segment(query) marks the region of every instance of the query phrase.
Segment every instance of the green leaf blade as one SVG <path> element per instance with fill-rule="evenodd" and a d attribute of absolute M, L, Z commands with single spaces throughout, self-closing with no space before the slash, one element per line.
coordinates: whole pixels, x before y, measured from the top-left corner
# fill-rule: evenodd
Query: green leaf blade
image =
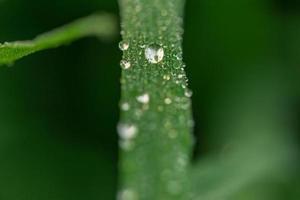
<path fill-rule="evenodd" d="M 93 36 L 97 36 L 97 37 L 105 40 L 109 39 L 115 35 L 117 29 L 116 20 L 114 16 L 107 14 L 95 14 L 90 16 L 82 18 L 62 27 L 41 35 L 30 41 L 7 42 L 3 44 L 0 44 L 0 65 L 6 64 L 10 64 L 26 56 L 39 51 L 58 47 L 62 45 L 66 45 L 73 41 L 77 40 L 84 37 Z"/>

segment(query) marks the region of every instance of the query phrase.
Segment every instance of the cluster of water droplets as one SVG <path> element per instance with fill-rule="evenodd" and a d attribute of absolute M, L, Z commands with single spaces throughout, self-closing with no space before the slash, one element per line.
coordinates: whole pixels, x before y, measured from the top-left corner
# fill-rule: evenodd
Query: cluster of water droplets
<path fill-rule="evenodd" d="M 152 128 L 150 123 L 147 124 L 149 130 L 163 129 L 162 131 L 166 137 L 166 142 L 171 144 L 171 140 L 179 141 L 187 131 L 183 130 L 181 124 L 185 123 L 189 120 L 186 114 L 190 108 L 190 99 L 192 92 L 187 88 L 186 77 L 182 60 L 182 52 L 179 46 L 183 30 L 178 30 L 181 18 L 172 17 L 171 15 L 177 16 L 179 13 L 173 13 L 172 9 L 173 1 L 166 1 L 165 4 L 171 4 L 165 7 L 170 9 L 156 9 L 161 11 L 156 27 L 148 31 L 153 32 L 160 37 L 155 40 L 147 41 L 144 35 L 139 39 L 120 42 L 119 47 L 124 53 L 123 59 L 121 62 L 121 68 L 125 71 L 124 82 L 126 81 L 125 88 L 136 95 L 133 97 L 126 96 L 120 106 L 125 116 L 138 117 L 146 114 L 145 118 L 140 118 L 143 120 L 140 124 L 146 124 L 144 119 L 148 119 L 145 109 L 152 106 L 147 112 L 160 112 L 164 116 L 170 113 L 170 117 L 166 117 L 168 121 L 161 121 L 159 127 Z M 175 196 L 184 192 L 185 182 L 181 180 L 187 165 L 188 160 L 182 151 L 181 147 L 175 145 L 178 150 L 169 150 L 175 153 L 167 153 L 162 155 L 168 155 L 168 158 L 161 158 L 168 161 L 169 165 L 163 166 L 156 177 L 164 180 L 163 184 L 160 184 L 161 189 L 171 194 L 170 196 L 174 195 L 174 199 L 182 199 Z M 127 134 L 119 134 L 122 142 L 121 148 L 132 149 L 133 145 L 125 145 L 124 141 L 130 141 L 129 144 L 133 144 L 138 134 L 142 135 L 143 127 L 139 124 L 125 123 L 126 126 L 120 127 L 121 132 L 127 129 Z M 144 194 L 139 191 L 147 191 L 139 185 L 139 187 L 127 185 L 124 189 L 119 191 L 117 200 L 133 200 L 142 199 Z M 156 81 L 163 84 L 161 88 L 157 87 L 156 91 L 146 89 L 141 91 L 142 86 L 138 86 L 137 84 L 147 84 L 152 81 Z M 138 14 L 149 8 L 144 8 L 140 0 L 133 0 L 134 3 L 131 10 Z M 136 15 L 131 15 L 129 25 L 142 26 L 143 20 Z M 124 38 L 135 38 L 130 33 L 126 33 Z M 147 161 L 139 162 L 143 159 L 138 160 L 137 164 L 146 165 Z M 185 110 L 182 115 L 177 115 L 179 109 Z M 168 41 L 168 44 L 162 43 L 162 41 Z M 157 78 L 154 80 L 147 80 L 152 78 Z M 144 184 L 141 180 L 138 184 Z M 170 35 L 170 39 L 165 37 Z M 173 161 L 168 160 L 170 157 Z M 136 81 L 136 84 L 132 83 Z M 174 90 L 169 88 L 175 88 Z"/>
<path fill-rule="evenodd" d="M 164 56 L 164 49 L 162 46 L 155 44 L 151 44 L 146 46 L 142 44 L 141 48 L 144 49 L 144 54 L 145 58 L 149 63 L 154 64 L 160 63 L 163 60 Z M 128 50 L 130 47 L 129 43 L 125 41 L 121 41 L 119 44 L 119 49 L 124 52 Z M 131 61 L 123 59 L 120 63 L 121 67 L 126 70 L 132 67 Z"/>
<path fill-rule="evenodd" d="M 119 144 L 122 149 L 127 151 L 132 150 L 133 147 L 134 149 L 134 139 L 137 135 L 138 133 L 138 129 L 134 124 L 120 123 L 119 123 L 117 127 L 117 129 L 119 137 Z"/>
<path fill-rule="evenodd" d="M 126 151 L 129 151 L 133 149 L 135 145 L 135 141 L 133 140 L 137 137 L 138 131 L 138 130 L 137 126 L 131 123 L 119 123 L 117 127 L 117 130 L 119 135 L 120 141 L 119 139 L 119 144 L 122 149 Z M 135 99 L 137 103 L 138 103 L 142 106 L 141 109 L 136 109 L 134 110 L 134 114 L 138 117 L 140 117 L 143 113 L 143 112 L 149 108 L 150 96 L 146 91 L 145 93 L 138 94 Z M 120 105 L 121 110 L 125 112 L 129 111 L 131 107 L 129 103 L 127 102 L 122 102 Z"/>
<path fill-rule="evenodd" d="M 130 61 L 126 60 L 124 60 L 124 59 L 120 61 L 120 65 L 123 69 L 127 70 L 127 69 L 131 68 L 131 64 Z M 129 49 L 129 43 L 124 41 L 121 41 L 119 44 L 119 48 L 121 51 L 125 51 Z"/>
<path fill-rule="evenodd" d="M 162 62 L 166 56 L 167 57 L 173 60 L 179 60 L 171 66 L 167 66 L 173 68 L 171 71 L 169 70 L 162 74 L 162 77 L 164 81 L 163 84 L 168 83 L 168 81 L 173 81 L 169 83 L 173 83 L 174 83 L 180 86 L 183 90 L 182 96 L 167 95 L 162 98 L 162 104 L 157 106 L 157 111 L 162 112 L 170 105 L 172 105 L 172 107 L 186 110 L 190 109 L 190 99 L 192 96 L 192 91 L 187 88 L 187 79 L 184 70 L 185 66 L 182 62 L 182 52 L 180 48 L 175 43 L 168 46 L 171 48 L 170 55 L 165 55 L 165 49 L 169 49 L 167 45 L 158 45 L 157 43 L 143 44 L 137 44 L 133 40 L 131 44 L 132 46 L 131 48 L 130 43 L 124 40 L 119 43 L 120 50 L 124 52 L 124 57 L 120 64 L 124 70 L 128 70 L 137 64 L 135 58 L 130 62 L 130 57 L 126 51 L 137 46 L 138 56 L 143 56 L 148 63 L 149 64 L 144 63 L 143 66 L 148 66 L 155 65 L 159 63 L 163 63 L 159 65 L 163 70 L 167 63 Z M 133 139 L 135 138 L 138 131 L 134 125 L 130 124 L 121 124 L 118 128 L 119 134 L 121 139 L 120 144 L 121 148 L 128 150 L 132 149 L 134 147 L 134 143 Z M 134 99 L 142 106 L 139 108 L 135 108 L 132 112 L 138 119 L 143 115 L 144 111 L 149 108 L 150 97 L 149 93 L 145 92 L 137 95 Z M 130 110 L 132 105 L 132 109 L 136 107 L 134 102 L 128 101 L 130 102 L 123 102 L 120 106 L 121 110 L 126 112 Z M 177 137 L 179 133 L 174 129 L 168 131 L 169 138 L 173 139 Z M 134 76 L 129 78 L 135 78 Z"/>

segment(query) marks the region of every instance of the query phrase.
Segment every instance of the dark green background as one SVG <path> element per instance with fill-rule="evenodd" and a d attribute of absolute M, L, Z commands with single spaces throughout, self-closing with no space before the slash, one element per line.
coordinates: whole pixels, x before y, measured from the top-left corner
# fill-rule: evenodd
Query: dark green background
<path fill-rule="evenodd" d="M 119 79 L 120 75 L 119 62 L 121 54 L 117 47 L 119 38 L 107 43 L 101 42 L 94 38 L 86 38 L 64 47 L 35 54 L 19 61 L 9 68 L 0 67 L 0 200 L 79 200 L 114 199 L 117 186 L 117 138 L 115 127 L 118 120 L 118 101 L 120 94 Z M 299 104 L 300 56 L 300 0 L 187 0 L 184 42 L 184 59 L 186 63 L 191 87 L 194 92 L 193 103 L 196 125 L 195 130 L 198 140 L 195 155 L 201 155 L 220 150 L 235 132 L 241 114 L 250 110 L 255 113 L 254 117 L 247 118 L 248 122 L 256 119 L 255 115 L 264 116 L 274 123 L 278 120 L 287 124 L 296 133 L 300 114 Z M 78 18 L 99 11 L 105 11 L 118 15 L 118 6 L 115 0 L 56 0 L 48 1 L 26 0 L 0 0 L 0 42 L 28 39 Z M 237 195 L 236 199 L 299 199 L 300 195 L 296 193 L 300 186 L 297 173 L 293 178 L 286 178 L 282 181 L 263 180 Z M 299 166 L 295 160 L 295 169 Z"/>

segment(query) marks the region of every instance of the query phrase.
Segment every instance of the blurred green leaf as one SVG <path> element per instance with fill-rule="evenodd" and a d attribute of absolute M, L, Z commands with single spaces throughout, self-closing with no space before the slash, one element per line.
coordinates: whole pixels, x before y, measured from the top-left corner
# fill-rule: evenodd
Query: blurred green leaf
<path fill-rule="evenodd" d="M 69 43 L 80 38 L 90 36 L 96 36 L 102 39 L 106 39 L 110 38 L 116 34 L 117 27 L 116 23 L 116 19 L 111 15 L 107 14 L 96 14 L 78 20 L 74 22 L 62 27 L 41 35 L 37 37 L 31 41 L 22 41 L 0 44 L 0 64 L 10 64 L 19 59 L 35 52 L 68 44 Z"/>

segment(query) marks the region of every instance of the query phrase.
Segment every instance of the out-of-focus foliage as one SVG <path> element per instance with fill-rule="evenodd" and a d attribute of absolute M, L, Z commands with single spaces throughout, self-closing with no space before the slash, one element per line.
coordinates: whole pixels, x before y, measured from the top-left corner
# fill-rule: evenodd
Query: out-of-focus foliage
<path fill-rule="evenodd" d="M 15 61 L 26 56 L 39 51 L 47 49 L 53 48 L 70 43 L 75 40 L 85 37 L 90 36 L 96 36 L 100 39 L 105 39 L 112 38 L 113 35 L 116 35 L 116 24 L 115 19 L 111 16 L 107 14 L 101 15 L 93 15 L 77 20 L 74 22 L 64 26 L 38 36 L 32 41 L 26 40 L 28 41 L 6 42 L 0 45 L 0 64 L 6 64 L 11 65 Z"/>
<path fill-rule="evenodd" d="M 112 43 L 101 42 L 96 38 L 86 38 L 64 47 L 35 54 L 19 61 L 9 68 L 1 67 L 0 74 L 0 199 L 11 200 L 23 199 L 38 200 L 51 200 L 114 199 L 116 191 L 117 157 L 117 137 L 115 131 L 115 125 L 118 119 L 119 81 L 118 63 L 120 58 L 120 54 L 116 47 L 118 42 Z M 25 40 L 79 18 L 100 11 L 117 13 L 117 2 L 107 1 L 51 1 L 38 1 L 6 0 L 0 2 L 0 43 L 7 41 Z"/>
<path fill-rule="evenodd" d="M 221 154 L 220 158 L 226 160 L 226 154 L 233 151 L 237 146 L 241 146 L 250 154 L 259 155 L 259 150 L 279 156 L 283 151 L 272 147 L 276 144 L 281 147 L 285 146 L 294 149 L 289 155 L 294 158 L 298 156 L 297 149 L 299 145 L 299 111 L 299 67 L 299 23 L 300 10 L 298 1 L 247 0 L 243 1 L 187 1 L 186 24 L 184 42 L 184 55 L 188 68 L 188 76 L 194 91 L 193 102 L 194 111 L 197 122 L 195 131 L 198 137 L 198 147 L 195 154 L 201 157 L 213 154 Z M 290 174 L 283 173 L 284 171 L 259 176 L 257 180 L 241 188 L 229 199 L 299 199 L 299 183 L 298 178 L 299 160 L 291 158 L 288 170 Z M 238 158 L 241 163 L 248 163 L 249 158 L 245 155 Z M 269 171 L 281 165 L 273 165 L 269 162 Z M 250 168 L 266 160 L 269 156 L 260 161 L 256 161 Z M 199 10 L 195 13 L 190 12 L 195 8 Z M 224 182 L 229 184 L 234 178 Z M 231 168 L 233 170 L 241 164 Z M 253 145 L 259 142 L 259 146 Z"/>

